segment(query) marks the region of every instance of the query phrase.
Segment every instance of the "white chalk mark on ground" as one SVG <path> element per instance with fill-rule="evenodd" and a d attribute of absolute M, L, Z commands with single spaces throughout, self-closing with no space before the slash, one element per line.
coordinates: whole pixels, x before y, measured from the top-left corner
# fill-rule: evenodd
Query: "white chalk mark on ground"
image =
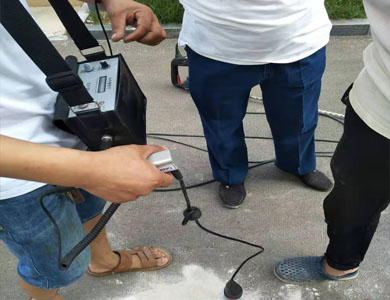
<path fill-rule="evenodd" d="M 133 294 L 127 297 L 116 298 L 116 300 L 197 300 L 218 300 L 222 299 L 222 292 L 225 285 L 224 280 L 220 279 L 212 270 L 208 270 L 196 265 L 189 265 L 183 267 L 181 276 L 173 283 L 164 282 L 164 278 L 156 278 L 149 282 L 149 286 L 143 291 L 133 291 Z M 260 294 L 260 293 L 252 291 L 245 291 L 242 300 L 258 300 L 263 299 Z"/>

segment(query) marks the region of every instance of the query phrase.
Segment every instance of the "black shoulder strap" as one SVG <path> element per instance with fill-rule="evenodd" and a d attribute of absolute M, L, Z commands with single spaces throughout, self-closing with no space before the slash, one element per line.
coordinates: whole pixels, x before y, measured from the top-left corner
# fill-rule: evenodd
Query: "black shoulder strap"
<path fill-rule="evenodd" d="M 69 34 L 72 38 L 76 45 L 81 51 L 84 50 L 101 46 L 98 42 L 92 35 L 88 30 L 85 25 L 68 0 L 49 0 L 50 3 L 64 26 Z M 93 54 L 93 58 L 99 59 L 97 56 L 105 57 L 104 50 L 102 47 L 102 51 Z M 88 59 L 88 55 L 84 55 Z"/>
<path fill-rule="evenodd" d="M 31 59 L 41 70 L 47 76 L 46 80 L 51 89 L 60 92 L 69 106 L 74 106 L 93 102 L 93 99 L 85 88 L 80 78 L 70 69 L 61 56 L 50 42 L 31 16 L 20 2 L 19 0 L 0 0 L 0 22 L 9 33 Z"/>

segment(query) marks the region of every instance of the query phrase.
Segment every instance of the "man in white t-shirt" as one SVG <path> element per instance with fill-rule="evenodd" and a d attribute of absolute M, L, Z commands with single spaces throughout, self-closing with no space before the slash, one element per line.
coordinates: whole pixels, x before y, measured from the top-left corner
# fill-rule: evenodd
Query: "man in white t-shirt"
<path fill-rule="evenodd" d="M 373 42 L 365 49 L 363 57 L 365 66 L 356 79 L 352 88 L 346 92 L 343 102 L 347 104 L 344 128 L 344 132 L 333 157 L 331 165 L 335 181 L 335 186 L 324 202 L 324 209 L 328 235 L 330 240 L 324 256 L 289 258 L 278 263 L 275 267 L 275 275 L 283 281 L 292 283 L 325 280 L 346 280 L 356 278 L 359 273 L 359 265 L 363 260 L 378 225 L 381 213 L 389 205 L 390 197 L 390 37 L 389 33 L 390 23 L 390 2 L 386 0 L 364 0 L 364 5 L 367 16 L 370 23 Z"/>
<path fill-rule="evenodd" d="M 45 81 L 45 76 L 16 43 L 1 24 L 0 26 L 0 177 L 0 239 L 18 259 L 18 270 L 20 285 L 30 296 L 32 300 L 58 300 L 62 299 L 58 294 L 58 288 L 69 285 L 82 276 L 86 270 L 93 276 L 100 276 L 129 271 L 155 270 L 168 266 L 171 261 L 170 255 L 160 248 L 142 247 L 124 251 L 113 251 L 108 242 L 104 229 L 88 248 L 81 253 L 67 270 L 60 270 L 58 264 L 58 244 L 53 226 L 39 205 L 38 199 L 45 193 L 53 189 L 53 185 L 72 187 L 78 187 L 83 190 L 76 190 L 71 194 L 54 194 L 45 198 L 45 206 L 55 219 L 61 233 L 63 253 L 67 252 L 84 237 L 84 230 L 88 233 L 99 220 L 106 201 L 119 203 L 136 200 L 140 196 L 148 194 L 157 187 L 170 185 L 172 179 L 170 175 L 163 174 L 146 159 L 149 155 L 163 149 L 157 146 L 128 146 L 116 147 L 105 151 L 91 152 L 76 150 L 85 148 L 78 138 L 64 132 L 53 126 L 51 121 L 57 94 L 49 89 Z M 113 27 L 113 40 L 136 41 L 150 45 L 156 45 L 164 39 L 165 34 L 156 17 L 148 7 L 130 0 L 103 0 L 102 4 L 110 16 Z M 135 32 L 125 35 L 125 24 L 136 26 Z M 80 204 L 70 200 L 83 198 L 86 200 Z M 27 9 L 26 0 L 21 1 Z"/>
<path fill-rule="evenodd" d="M 219 194 L 224 206 L 237 209 L 242 203 L 246 194 L 244 182 L 248 169 L 248 160 L 242 121 L 245 116 L 250 91 L 255 86 L 260 84 L 267 118 L 274 140 L 277 167 L 297 176 L 307 185 L 317 190 L 325 191 L 331 189 L 332 183 L 325 175 L 315 169 L 316 165 L 314 134 L 318 118 L 318 103 L 321 87 L 321 80 L 325 67 L 325 46 L 328 42 L 331 25 L 322 0 L 219 1 L 197 0 L 180 0 L 185 9 L 182 28 L 179 39 L 179 45 L 186 45 L 189 67 L 189 89 L 200 114 L 209 152 L 209 156 L 214 178 L 220 182 Z"/>

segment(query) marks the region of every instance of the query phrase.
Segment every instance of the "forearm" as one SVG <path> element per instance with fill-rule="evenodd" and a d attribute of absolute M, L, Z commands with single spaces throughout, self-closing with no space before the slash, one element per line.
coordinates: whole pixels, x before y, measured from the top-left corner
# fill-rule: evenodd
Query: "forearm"
<path fill-rule="evenodd" d="M 88 176 L 87 172 L 90 171 L 92 155 L 88 152 L 33 143 L 20 140 L 0 135 L 0 176 L 42 182 L 50 184 L 66 186 L 82 186 Z"/>

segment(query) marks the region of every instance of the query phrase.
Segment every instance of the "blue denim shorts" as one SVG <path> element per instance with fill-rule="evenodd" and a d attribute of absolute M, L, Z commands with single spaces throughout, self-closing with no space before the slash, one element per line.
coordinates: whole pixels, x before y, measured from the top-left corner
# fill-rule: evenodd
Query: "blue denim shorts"
<path fill-rule="evenodd" d="M 67 271 L 58 268 L 58 243 L 53 225 L 39 204 L 39 199 L 43 193 L 55 187 L 47 185 L 24 195 L 0 201 L 0 238 L 8 248 L 19 260 L 17 270 L 21 278 L 31 285 L 44 289 L 53 289 L 69 285 L 78 279 L 86 272 L 90 257 L 89 247 L 84 250 L 73 262 Z M 100 198 L 81 190 L 85 199 L 84 203 L 76 204 L 63 194 L 55 194 L 45 197 L 45 205 L 54 218 L 60 230 L 62 241 L 62 257 L 85 236 L 82 224 L 95 217 L 102 212 L 106 202 Z"/>

